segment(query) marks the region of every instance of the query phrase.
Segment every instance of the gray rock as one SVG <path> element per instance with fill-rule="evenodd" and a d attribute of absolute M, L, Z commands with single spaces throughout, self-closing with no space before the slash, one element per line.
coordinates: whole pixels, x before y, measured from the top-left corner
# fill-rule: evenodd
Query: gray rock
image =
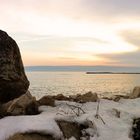
<path fill-rule="evenodd" d="M 77 139 L 75 140 L 80 140 L 80 138 L 82 135 L 81 129 L 82 130 L 81 126 L 74 122 L 62 121 L 57 121 L 57 125 L 58 124 L 60 128 L 63 133 L 64 138 L 67 139 L 72 138 L 70 137 L 74 137 Z"/>
<path fill-rule="evenodd" d="M 76 96 L 75 101 L 83 103 L 88 102 L 95 102 L 99 99 L 97 94 L 95 93 L 89 92 L 87 93 L 86 93 L 82 95 L 77 95 L 77 98 Z"/>
<path fill-rule="evenodd" d="M 0 30 L 0 102 L 3 103 L 7 102 L 22 95 L 23 94 L 27 91 L 29 86 L 29 82 L 25 74 L 23 65 L 20 53 L 18 46 L 14 40 L 5 32 Z"/>
<path fill-rule="evenodd" d="M 139 98 L 140 96 L 140 86 L 138 86 L 134 88 L 133 91 L 129 96 L 130 99 Z"/>
<path fill-rule="evenodd" d="M 0 112 L 3 112 L 3 116 L 12 115 L 12 116 L 23 115 L 34 115 L 39 113 L 38 110 L 38 105 L 34 96 L 33 98 L 29 91 L 27 93 L 21 96 L 20 97 L 8 102 L 8 103 L 3 104 L 1 108 L 3 110 Z"/>
<path fill-rule="evenodd" d="M 62 94 L 57 94 L 59 95 L 54 96 L 55 100 L 69 100 L 71 99 L 67 97 Z"/>
<path fill-rule="evenodd" d="M 42 105 L 50 106 L 54 107 L 55 105 L 55 100 L 53 96 L 51 96 L 47 95 L 49 96 L 44 96 L 40 99 L 37 101 L 40 107 Z"/>

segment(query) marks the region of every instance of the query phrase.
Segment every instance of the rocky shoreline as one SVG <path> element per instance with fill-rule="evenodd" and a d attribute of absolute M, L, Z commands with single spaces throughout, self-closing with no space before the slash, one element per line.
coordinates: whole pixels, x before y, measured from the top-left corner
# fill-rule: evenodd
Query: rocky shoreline
<path fill-rule="evenodd" d="M 85 105 L 88 103 L 92 103 L 93 102 L 97 104 L 100 100 L 105 100 L 109 102 L 118 102 L 123 99 L 127 100 L 131 100 L 136 99 L 140 97 L 140 87 L 135 87 L 133 91 L 133 93 L 128 96 L 118 96 L 110 98 L 104 99 L 99 99 L 96 93 L 89 92 L 82 95 L 71 96 L 67 97 L 61 94 L 54 96 L 50 96 L 50 95 L 42 97 L 41 99 L 37 100 L 31 95 L 29 91 L 25 94 L 21 96 L 20 97 L 6 103 L 1 106 L 1 116 L 2 118 L 8 116 L 27 116 L 31 115 L 32 116 L 36 116 L 43 112 L 38 109 L 43 106 L 54 108 L 57 108 L 57 102 L 66 102 L 70 103 L 70 102 L 78 104 Z M 95 129 L 91 121 L 85 119 L 82 123 L 76 122 L 75 123 L 75 119 L 74 119 L 70 121 L 65 118 L 69 118 L 69 114 L 65 113 L 63 114 L 59 113 L 63 116 L 64 114 L 65 116 L 60 119 L 56 120 L 56 122 L 60 130 L 61 130 L 62 134 L 61 138 L 57 137 L 59 138 L 54 137 L 51 133 L 49 134 L 44 134 L 44 132 L 40 132 L 40 131 L 37 132 L 35 131 L 23 133 L 16 133 L 12 136 L 7 139 L 8 140 L 46 140 L 65 139 L 69 139 L 73 137 L 77 140 L 81 140 L 81 137 L 85 138 L 85 140 L 88 140 L 90 136 L 88 133 L 84 134 L 83 133 L 84 130 L 91 128 L 91 126 Z M 140 128 L 139 130 L 140 123 L 139 118 L 137 118 L 137 122 L 135 118 L 134 121 L 134 125 L 132 125 L 132 129 L 134 133 L 132 136 L 134 140 L 138 140 L 140 137 L 139 132 Z M 85 113 L 81 111 L 81 114 L 75 113 L 74 116 L 78 117 Z M 77 108 L 78 109 L 77 105 L 70 106 L 71 111 L 72 110 Z M 120 113 L 118 110 L 114 110 L 117 116 L 120 117 Z M 83 109 L 82 108 L 82 107 L 79 107 L 79 111 Z M 133 127 L 136 126 L 138 127 Z"/>
<path fill-rule="evenodd" d="M 122 137 L 133 139 L 136 140 L 140 139 L 140 114 L 137 110 L 140 106 L 139 100 L 140 94 L 140 87 L 135 87 L 132 93 L 126 96 L 118 95 L 111 97 L 107 97 L 99 98 L 97 93 L 88 92 L 82 95 L 72 95 L 68 97 L 61 94 L 54 96 L 49 95 L 45 96 L 38 100 L 28 91 L 29 86 L 29 82 L 24 71 L 24 68 L 18 46 L 14 40 L 5 32 L 0 30 L 0 118 L 0 127 L 2 128 L 0 131 L 0 140 L 65 140 L 63 139 L 70 140 L 107 140 L 118 139 L 119 134 L 124 134 L 119 140 L 126 140 Z M 114 135 L 110 134 L 114 128 L 118 129 L 118 135 Z M 123 123 L 126 131 L 123 132 L 122 129 L 118 123 Z M 133 132 L 130 137 L 130 132 L 127 131 L 131 125 L 131 132 Z M 100 104 L 102 104 L 102 108 L 100 108 Z M 132 109 L 129 111 L 129 107 Z M 110 125 L 109 124 L 110 121 L 112 121 Z M 111 125 L 114 123 L 116 125 Z"/>
<path fill-rule="evenodd" d="M 55 118 L 56 123 L 62 133 L 60 137 L 56 136 L 56 138 L 50 131 L 50 134 L 46 133 L 42 131 L 34 131 L 23 133 L 16 133 L 12 136 L 7 139 L 8 140 L 19 140 L 17 139 L 24 140 L 41 140 L 70 139 L 79 140 L 80 140 L 82 136 L 84 140 L 89 140 L 91 136 L 96 135 L 97 138 L 99 134 L 91 131 L 96 131 L 96 125 L 91 120 L 87 119 L 83 119 L 83 120 L 79 122 L 79 119 L 77 122 L 76 120 L 83 115 L 86 115 L 87 110 L 83 107 L 81 106 L 87 106 L 85 105 L 94 103 L 95 108 L 99 101 L 104 102 L 109 105 L 111 102 L 112 106 L 112 112 L 118 119 L 122 117 L 123 112 L 118 109 L 113 107 L 114 105 L 112 104 L 119 104 L 122 100 L 126 102 L 127 105 L 127 101 L 128 99 L 128 103 L 132 101 L 134 105 L 133 99 L 134 100 L 140 99 L 139 98 L 139 96 L 131 98 L 132 94 L 128 97 L 128 96 L 124 97 L 120 97 L 120 101 L 115 101 L 111 99 L 99 99 L 97 95 L 98 94 L 92 93 L 90 92 L 83 95 L 79 95 L 67 97 L 61 94 L 54 96 L 45 96 L 38 100 L 35 100 L 35 98 L 31 96 L 31 95 L 28 91 L 26 94 L 16 99 L 10 103 L 7 103 L 2 106 L 4 107 L 8 107 L 5 111 L 8 116 L 29 116 L 29 115 L 33 116 L 37 116 L 41 114 L 43 110 L 39 108 L 42 108 L 48 111 L 48 113 L 46 113 L 46 116 L 50 116 L 49 115 L 49 109 L 58 111 L 54 112 L 57 117 L 58 118 Z M 139 133 L 140 128 L 139 130 L 140 123 L 139 118 L 135 118 L 133 123 L 132 124 L 132 132 L 129 132 L 129 134 L 130 138 L 134 138 L 134 140 L 138 140 L 140 137 Z M 106 125 L 107 122 L 102 115 L 103 118 L 100 120 L 100 116 L 95 117 L 98 123 L 99 119 L 102 125 Z M 68 113 L 65 109 L 67 106 L 70 111 L 72 111 L 72 115 Z M 140 87 L 136 87 L 133 92 L 133 94 L 137 92 Z M 61 110 L 59 105 L 63 105 L 61 104 L 65 104 L 65 107 Z M 87 130 L 90 129 L 91 133 L 86 132 L 84 134 L 83 131 Z M 109 108 L 111 107 L 107 107 L 107 111 Z M 139 92 L 140 94 L 140 89 Z"/>

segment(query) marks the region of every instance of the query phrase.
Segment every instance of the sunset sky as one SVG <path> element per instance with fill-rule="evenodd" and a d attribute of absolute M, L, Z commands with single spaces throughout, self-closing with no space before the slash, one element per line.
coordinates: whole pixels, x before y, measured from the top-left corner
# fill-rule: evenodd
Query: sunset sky
<path fill-rule="evenodd" d="M 5 31 L 16 40 L 20 48 L 23 59 L 23 61 L 26 66 L 33 65 L 100 65 L 123 66 L 140 66 L 140 0 L 0 0 L 0 28 Z"/>

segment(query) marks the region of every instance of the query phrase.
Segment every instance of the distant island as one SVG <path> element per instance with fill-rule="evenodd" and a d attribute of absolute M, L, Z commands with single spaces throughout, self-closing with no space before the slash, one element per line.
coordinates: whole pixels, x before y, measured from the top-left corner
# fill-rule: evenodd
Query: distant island
<path fill-rule="evenodd" d="M 130 72 L 86 72 L 86 74 L 140 74 L 140 73 Z"/>

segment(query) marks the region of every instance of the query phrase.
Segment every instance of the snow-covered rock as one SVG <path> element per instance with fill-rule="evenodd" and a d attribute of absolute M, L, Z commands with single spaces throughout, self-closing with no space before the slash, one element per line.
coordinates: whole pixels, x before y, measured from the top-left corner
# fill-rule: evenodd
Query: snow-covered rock
<path fill-rule="evenodd" d="M 100 102 L 90 102 L 82 104 L 74 102 L 62 101 L 57 101 L 55 107 L 43 106 L 42 105 L 39 109 L 42 113 L 38 115 L 32 116 L 13 116 L 4 118 L 0 120 L 0 133 L 0 140 L 6 140 L 11 136 L 17 133 L 25 133 L 29 132 L 30 133 L 37 132 L 51 135 L 55 138 L 65 139 L 62 131 L 57 123 L 57 121 L 64 121 L 78 123 L 76 124 L 81 125 L 85 124 L 82 130 L 81 139 L 85 140 L 89 139 L 90 140 L 132 140 L 131 134 L 133 122 L 134 119 L 140 117 L 140 110 L 139 112 L 140 104 L 140 98 L 136 98 L 138 99 L 122 99 L 118 102 L 113 102 L 115 101 L 102 99 L 101 98 Z M 76 138 L 71 136 L 69 139 L 74 139 Z M 79 115 L 76 114 L 79 113 Z M 98 110 L 97 108 L 98 105 Z"/>

